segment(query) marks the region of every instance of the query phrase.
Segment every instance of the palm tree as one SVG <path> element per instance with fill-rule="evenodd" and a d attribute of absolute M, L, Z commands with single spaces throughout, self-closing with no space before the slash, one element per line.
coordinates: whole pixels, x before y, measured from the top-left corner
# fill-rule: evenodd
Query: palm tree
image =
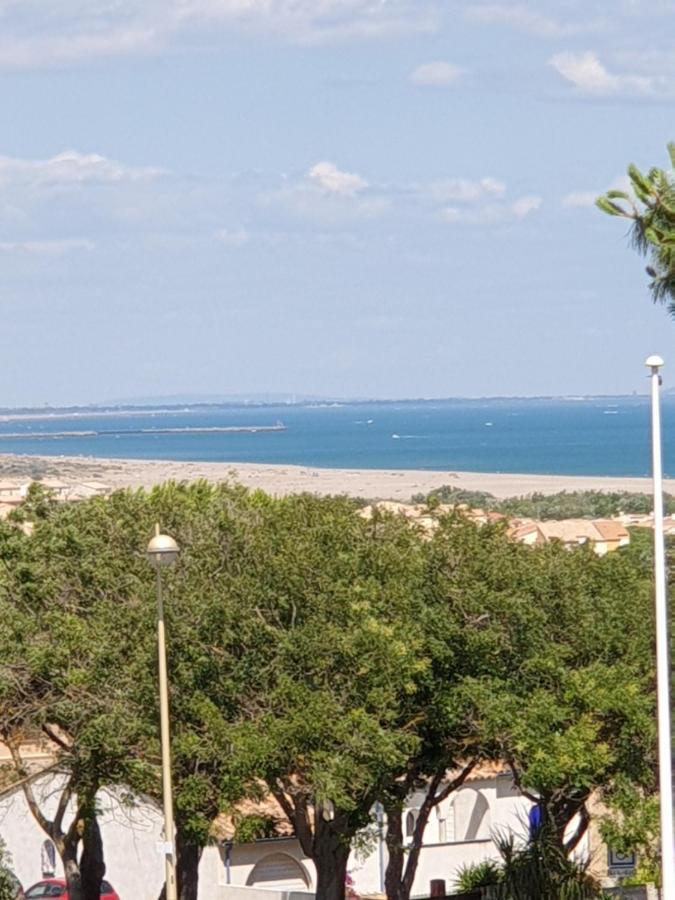
<path fill-rule="evenodd" d="M 654 167 L 645 175 L 632 163 L 628 168 L 632 193 L 619 190 L 610 190 L 596 200 L 596 206 L 606 213 L 632 220 L 631 239 L 633 245 L 641 255 L 649 257 L 649 265 L 646 270 L 651 279 L 649 287 L 655 303 L 665 303 L 670 315 L 675 318 L 675 182 L 672 173 Z M 668 144 L 671 166 L 675 170 L 675 141 Z"/>

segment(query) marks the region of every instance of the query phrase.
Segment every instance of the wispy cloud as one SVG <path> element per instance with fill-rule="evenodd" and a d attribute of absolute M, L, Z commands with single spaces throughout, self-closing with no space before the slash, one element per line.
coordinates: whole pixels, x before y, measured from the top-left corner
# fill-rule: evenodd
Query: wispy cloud
<path fill-rule="evenodd" d="M 37 256 L 60 257 L 71 252 L 86 251 L 92 251 L 95 247 L 94 242 L 84 239 L 56 239 L 52 240 L 0 241 L 0 253 L 19 253 Z"/>
<path fill-rule="evenodd" d="M 465 16 L 468 20 L 483 24 L 510 26 L 543 38 L 560 38 L 596 30 L 599 26 L 598 21 L 592 21 L 587 17 L 579 19 L 562 20 L 552 17 L 533 8 L 533 5 L 515 4 L 488 4 L 470 5 L 465 11 Z"/>
<path fill-rule="evenodd" d="M 564 208 L 577 209 L 589 208 L 593 206 L 597 197 L 600 192 L 586 191 L 572 191 L 562 197 L 561 204 Z"/>
<path fill-rule="evenodd" d="M 420 65 L 411 72 L 409 78 L 412 84 L 423 87 L 446 87 L 455 83 L 461 78 L 463 71 L 461 68 L 451 63 L 442 61 L 436 61 Z"/>
<path fill-rule="evenodd" d="M 594 207 L 597 197 L 606 190 L 614 189 L 623 191 L 632 196 L 632 186 L 630 180 L 627 175 L 623 175 L 614 179 L 612 183 L 607 187 L 593 190 L 576 190 L 569 192 L 562 197 L 561 204 L 563 208 L 572 209 L 586 209 Z"/>
<path fill-rule="evenodd" d="M 162 44 L 161 31 L 152 27 L 144 28 L 113 28 L 98 33 L 54 34 L 27 36 L 5 34 L 0 39 L 0 68 L 11 69 L 35 69 L 48 68 L 84 62 L 92 59 L 143 53 L 154 51 Z"/>
<path fill-rule="evenodd" d="M 0 156 L 0 187 L 18 183 L 28 183 L 36 185 L 75 185 L 89 182 L 100 183 L 107 182 L 144 181 L 164 174 L 164 170 L 151 167 L 134 167 L 125 165 L 97 154 L 85 154 L 72 150 L 68 150 L 47 159 L 27 159 L 14 157 Z"/>
<path fill-rule="evenodd" d="M 225 245 L 231 247 L 242 247 L 249 243 L 251 236 L 249 232 L 243 228 L 235 229 L 221 229 L 216 232 L 216 240 Z"/>
<path fill-rule="evenodd" d="M 0 15 L 3 27 L 0 39 L 0 68 L 25 69 L 67 66 L 106 57 L 154 53 L 177 44 L 183 36 L 213 38 L 214 34 L 237 31 L 273 35 L 285 41 L 304 44 L 346 39 L 376 39 L 395 34 L 434 30 L 439 22 L 437 0 L 122 0 L 86 3 L 81 0 L 60 0 L 45 13 L 43 0 L 22 0 L 21 4 L 0 0 Z"/>
<path fill-rule="evenodd" d="M 522 220 L 539 209 L 542 203 L 542 198 L 535 195 L 525 195 L 512 202 L 490 202 L 472 205 L 460 206 L 445 206 L 440 213 L 440 217 L 443 222 L 450 224 L 466 224 L 484 226 L 491 226 L 503 224 L 515 220 Z"/>
<path fill-rule="evenodd" d="M 204 22 L 219 23 L 227 27 L 277 34 L 292 41 L 309 42 L 349 38 L 375 38 L 403 32 L 431 30 L 437 26 L 437 0 L 174 0 L 173 5 L 177 23 L 199 24 Z"/>
<path fill-rule="evenodd" d="M 661 85 L 656 77 L 632 74 L 616 74 L 609 71 L 594 52 L 589 51 L 584 53 L 562 52 L 551 57 L 549 63 L 566 81 L 574 86 L 580 93 L 593 96 L 630 95 L 644 95 L 652 93 Z"/>
<path fill-rule="evenodd" d="M 444 203 L 455 202 L 470 203 L 488 198 L 500 197 L 506 192 L 506 184 L 490 176 L 486 176 L 475 180 L 458 177 L 453 177 L 437 180 L 431 183 L 428 189 L 430 194 L 436 201 Z"/>

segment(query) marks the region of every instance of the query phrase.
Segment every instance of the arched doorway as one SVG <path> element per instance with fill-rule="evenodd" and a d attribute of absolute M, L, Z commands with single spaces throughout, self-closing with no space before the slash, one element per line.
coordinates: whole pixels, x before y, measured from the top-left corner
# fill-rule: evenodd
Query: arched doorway
<path fill-rule="evenodd" d="M 247 879 L 247 886 L 255 886 L 270 889 L 306 891 L 309 887 L 309 879 L 303 866 L 289 854 L 276 852 L 268 855 L 258 861 Z"/>

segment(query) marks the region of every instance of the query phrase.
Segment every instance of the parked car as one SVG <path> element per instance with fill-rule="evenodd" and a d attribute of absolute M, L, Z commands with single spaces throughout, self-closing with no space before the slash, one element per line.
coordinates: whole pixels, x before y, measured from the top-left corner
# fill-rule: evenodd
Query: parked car
<path fill-rule="evenodd" d="M 67 882 L 63 879 L 53 878 L 48 878 L 40 881 L 31 886 L 25 893 L 25 900 L 38 900 L 38 898 L 62 898 L 62 900 L 68 900 Z M 101 900 L 120 900 L 119 896 L 107 880 L 101 881 L 101 891 L 100 896 Z"/>

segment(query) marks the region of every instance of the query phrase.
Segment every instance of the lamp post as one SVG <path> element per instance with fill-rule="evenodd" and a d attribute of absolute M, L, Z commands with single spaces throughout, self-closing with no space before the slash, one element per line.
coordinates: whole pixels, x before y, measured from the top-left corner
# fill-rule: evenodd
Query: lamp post
<path fill-rule="evenodd" d="M 669 632 L 664 543 L 660 405 L 660 368 L 665 364 L 661 356 L 649 356 L 645 363 L 651 372 L 652 451 L 653 471 L 654 546 L 657 668 L 658 729 L 662 880 L 662 900 L 675 900 L 675 854 L 673 820 L 671 721 L 670 696 Z"/>
<path fill-rule="evenodd" d="M 162 758 L 162 779 L 164 822 L 164 844 L 166 888 L 165 892 L 166 900 L 177 900 L 176 871 L 176 863 L 174 845 L 174 832 L 169 719 L 169 703 L 164 619 L 162 591 L 162 568 L 172 564 L 178 555 L 178 546 L 172 537 L 160 533 L 160 528 L 158 523 L 155 527 L 155 534 L 148 544 L 147 557 L 156 570 L 157 604 L 158 663 L 159 681 L 161 754 Z"/>

